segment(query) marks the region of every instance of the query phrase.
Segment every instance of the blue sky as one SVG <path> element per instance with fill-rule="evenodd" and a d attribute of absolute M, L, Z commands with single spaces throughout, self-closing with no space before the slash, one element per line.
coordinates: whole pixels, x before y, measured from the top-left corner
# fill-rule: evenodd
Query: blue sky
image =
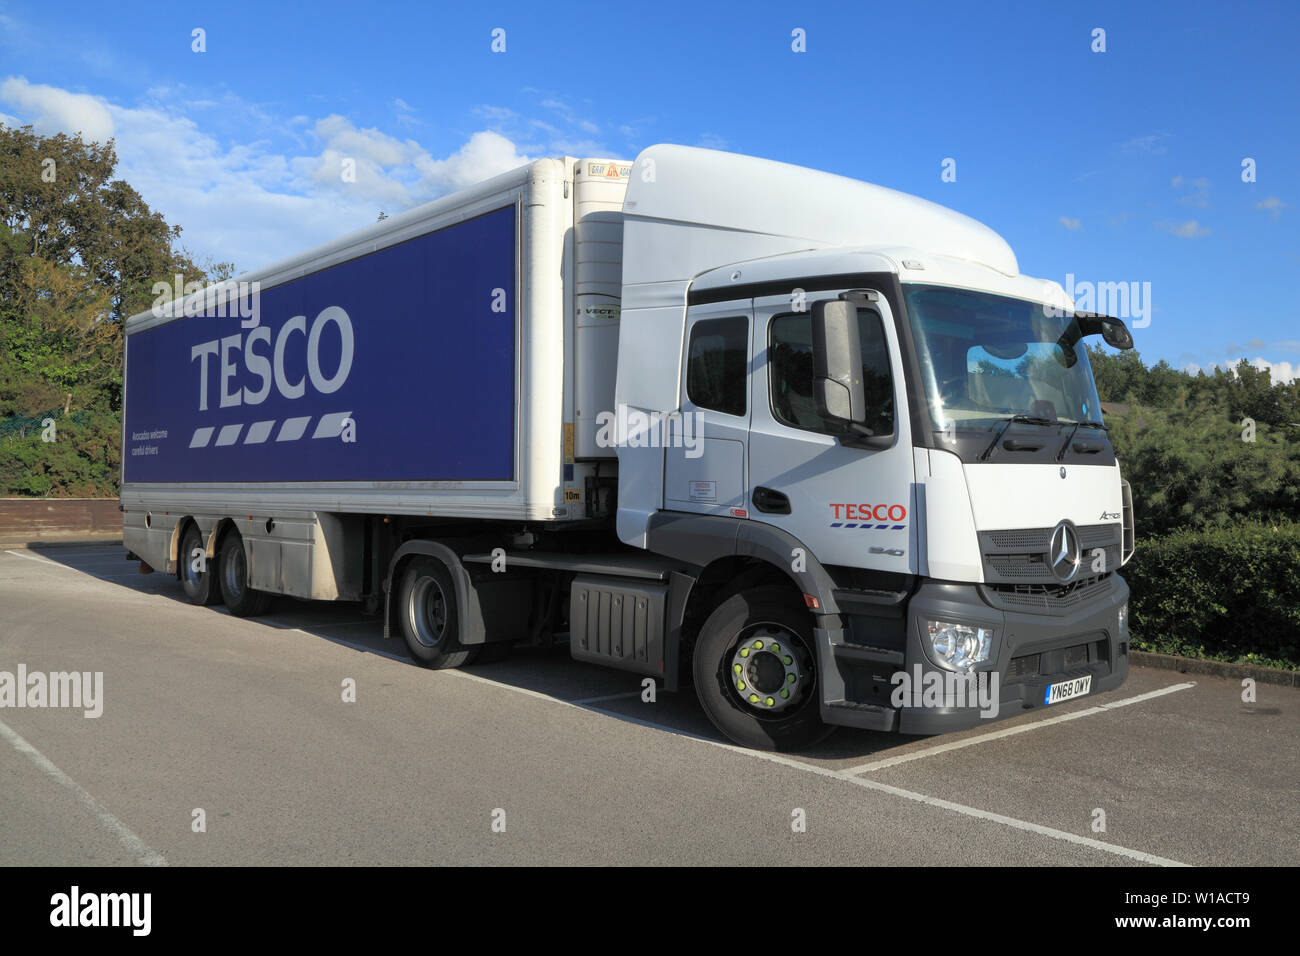
<path fill-rule="evenodd" d="M 1197 368 L 1248 358 L 1288 379 L 1300 372 L 1300 117 L 1300 3 L 881 4 L 779 3 L 402 4 L 316 3 L 310 9 L 270 3 L 8 3 L 0 0 L 0 121 L 117 139 L 121 175 L 183 232 L 190 251 L 250 269 L 334 237 L 537 156 L 567 154 L 627 158 L 656 141 L 711 146 L 820 168 L 924 196 L 981 220 L 1008 238 L 1025 273 L 1059 281 L 1151 282 L 1151 325 L 1134 331 L 1143 359 Z M 357 182 L 344 184 L 337 173 L 344 156 L 357 160 Z M 191 51 L 194 28 L 206 30 L 206 53 Z M 941 163 L 956 160 L 956 182 L 941 182 Z M 494 28 L 505 29 L 505 53 L 490 50 Z M 806 53 L 790 49 L 795 28 L 806 32 Z M 1242 182 L 1242 160 L 1256 163 L 1256 182 Z M 1105 29 L 1105 53 L 1091 51 L 1095 28 Z"/>

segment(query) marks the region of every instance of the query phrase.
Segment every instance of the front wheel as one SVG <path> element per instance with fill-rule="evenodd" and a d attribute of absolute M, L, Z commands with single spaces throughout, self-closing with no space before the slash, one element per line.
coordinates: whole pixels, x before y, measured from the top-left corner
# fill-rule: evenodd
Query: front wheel
<path fill-rule="evenodd" d="M 763 586 L 740 592 L 722 603 L 703 623 L 694 651 L 693 676 L 699 700 L 709 718 L 730 740 L 755 749 L 788 751 L 807 748 L 828 736 L 834 730 L 820 721 L 818 681 L 810 615 L 793 594 L 782 587 Z"/>

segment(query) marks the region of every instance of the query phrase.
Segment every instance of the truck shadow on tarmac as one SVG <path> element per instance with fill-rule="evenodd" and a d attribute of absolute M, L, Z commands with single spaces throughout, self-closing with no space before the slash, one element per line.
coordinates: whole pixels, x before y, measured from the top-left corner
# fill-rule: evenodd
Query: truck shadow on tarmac
<path fill-rule="evenodd" d="M 510 690 L 526 692 L 667 732 L 727 743 L 703 714 L 693 687 L 686 685 L 673 694 L 657 687 L 650 701 L 639 677 L 571 659 L 566 644 L 538 648 L 524 643 L 512 645 L 504 659 L 461 667 L 457 672 Z M 384 639 L 382 613 L 367 614 L 362 604 L 346 602 L 314 602 L 276 596 L 267 614 L 244 621 L 265 627 L 269 633 L 289 630 L 420 669 L 409 656 L 400 635 Z M 67 568 L 140 593 L 152 594 L 187 606 L 191 605 L 176 577 L 162 573 L 140 574 L 136 561 L 125 561 L 122 545 L 29 545 L 29 553 Z M 883 754 L 921 738 L 842 728 L 824 742 L 801 752 L 800 756 L 834 761 Z M 219 603 L 209 609 L 214 613 L 229 615 Z"/>

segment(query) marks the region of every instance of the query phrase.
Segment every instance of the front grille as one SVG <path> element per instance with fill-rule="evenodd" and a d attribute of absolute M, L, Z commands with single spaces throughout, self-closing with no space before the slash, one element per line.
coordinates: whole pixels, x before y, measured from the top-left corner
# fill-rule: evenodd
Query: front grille
<path fill-rule="evenodd" d="M 1063 666 L 1066 670 L 1084 665 L 1089 662 L 1089 645 L 1083 644 L 1070 647 L 1065 649 L 1064 654 Z"/>
<path fill-rule="evenodd" d="M 1010 661 L 1005 678 L 1007 682 L 1019 681 L 1037 676 L 1039 672 L 1041 654 L 1032 654 L 1014 658 Z"/>
<path fill-rule="evenodd" d="M 1028 582 L 1057 582 L 1047 561 L 1053 528 L 999 530 L 979 532 L 979 539 L 986 581 L 992 584 Z M 1083 560 L 1082 571 L 1090 571 L 1094 562 L 1094 550 L 1101 549 L 1104 553 L 1104 571 L 1108 572 L 1121 566 L 1124 550 L 1123 524 L 1111 523 L 1095 525 L 1076 526 Z"/>
<path fill-rule="evenodd" d="M 1000 550 L 1031 551 L 1042 551 L 1047 549 L 1052 529 L 1029 529 L 1008 531 L 988 532 L 987 537 L 994 547 Z"/>
<path fill-rule="evenodd" d="M 1056 613 L 1071 609 L 1108 591 L 1113 583 L 1110 573 L 1087 578 L 1082 578 L 1065 585 L 1030 583 L 983 585 L 981 589 L 984 598 L 991 606 L 1004 610 L 1018 610 L 1043 613 Z"/>
<path fill-rule="evenodd" d="M 1109 659 L 1109 647 L 1104 637 L 1066 647 L 1045 650 L 1011 658 L 1003 680 L 1008 683 L 1043 678 L 1049 681 L 1070 672 L 1075 672 L 1090 665 L 1106 664 Z"/>

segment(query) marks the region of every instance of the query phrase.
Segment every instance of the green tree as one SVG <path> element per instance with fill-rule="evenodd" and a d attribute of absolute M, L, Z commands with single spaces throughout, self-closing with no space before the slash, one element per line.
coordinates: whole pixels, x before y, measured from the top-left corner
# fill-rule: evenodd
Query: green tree
<path fill-rule="evenodd" d="M 230 274 L 230 264 L 200 266 L 179 244 L 180 227 L 168 225 L 125 181 L 112 178 L 117 161 L 114 142 L 92 144 L 63 134 L 47 137 L 34 133 L 30 126 L 15 129 L 0 125 L 0 416 L 37 413 L 59 405 L 106 410 L 120 410 L 124 319 L 153 304 L 152 284 L 182 275 L 184 281 L 207 281 Z"/>
<path fill-rule="evenodd" d="M 1162 534 L 1178 529 L 1222 526 L 1244 520 L 1300 520 L 1300 443 L 1287 436 L 1284 429 L 1257 422 L 1252 441 L 1244 440 L 1241 421 L 1234 421 L 1228 406 L 1209 392 L 1193 398 L 1186 387 L 1180 388 L 1170 406 L 1163 408 L 1133 406 L 1126 414 L 1109 417 L 1112 441 L 1134 494 L 1136 528 L 1139 535 Z"/>
<path fill-rule="evenodd" d="M 40 136 L 29 126 L 14 129 L 0 124 L 0 420 L 17 416 L 56 417 L 58 441 L 48 443 L 28 428 L 4 430 L 0 440 L 0 494 L 63 495 L 114 495 L 118 478 L 125 319 L 152 306 L 155 282 L 209 282 L 233 276 L 233 264 L 198 263 L 180 244 L 180 227 L 169 225 L 127 182 L 113 178 L 117 162 L 115 143 L 89 143 L 68 135 Z"/>

